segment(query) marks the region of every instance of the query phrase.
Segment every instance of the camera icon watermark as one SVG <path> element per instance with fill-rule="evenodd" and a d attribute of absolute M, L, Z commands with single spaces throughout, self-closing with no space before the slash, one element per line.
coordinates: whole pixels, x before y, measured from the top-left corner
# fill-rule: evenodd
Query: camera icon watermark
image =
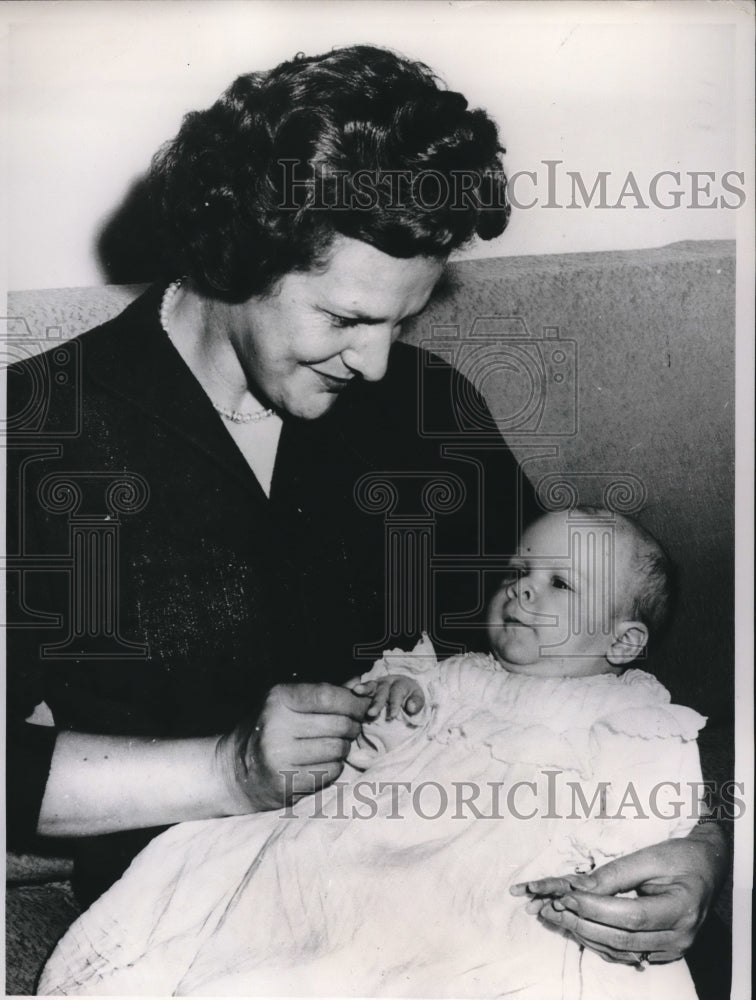
<path fill-rule="evenodd" d="M 467 435 L 504 436 L 509 440 L 519 437 L 560 438 L 572 436 L 577 432 L 578 394 L 578 349 L 576 341 L 560 336 L 559 327 L 544 327 L 540 335 L 532 335 L 522 317 L 476 317 L 467 333 L 461 333 L 459 325 L 434 325 L 430 337 L 420 343 L 424 349 L 420 382 L 420 412 L 422 432 L 429 436 Z M 454 383 L 451 401 L 456 427 L 440 426 L 435 419 L 431 395 L 437 388 L 435 375 L 440 368 L 439 359 L 455 368 L 463 378 Z M 486 404 L 496 424 L 492 427 Z"/>
<path fill-rule="evenodd" d="M 64 339 L 60 327 L 48 327 L 43 336 L 35 335 L 24 317 L 12 317 L 2 320 L 2 353 L 0 357 L 0 367 L 7 369 L 7 412 L 2 418 L 2 430 L 12 440 L 27 440 L 49 435 L 59 438 L 77 437 L 81 428 L 81 357 L 79 341 Z M 50 422 L 50 404 L 53 397 L 56 401 L 54 422 Z"/>

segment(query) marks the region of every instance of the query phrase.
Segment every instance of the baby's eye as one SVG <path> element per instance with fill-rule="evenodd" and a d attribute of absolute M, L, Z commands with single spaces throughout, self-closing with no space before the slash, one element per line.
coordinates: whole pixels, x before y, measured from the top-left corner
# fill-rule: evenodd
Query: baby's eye
<path fill-rule="evenodd" d="M 557 576 L 553 576 L 551 580 L 551 584 L 555 589 L 566 590 L 572 590 L 572 588 L 568 582 L 564 578 Z"/>

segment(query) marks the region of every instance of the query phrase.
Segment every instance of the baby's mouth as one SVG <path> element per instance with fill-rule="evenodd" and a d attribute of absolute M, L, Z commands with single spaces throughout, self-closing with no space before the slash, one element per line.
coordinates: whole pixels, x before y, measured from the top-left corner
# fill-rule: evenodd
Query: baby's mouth
<path fill-rule="evenodd" d="M 502 618 L 502 628 L 505 633 L 512 633 L 524 631 L 534 631 L 535 627 L 533 623 L 524 621 L 513 615 L 504 615 Z"/>

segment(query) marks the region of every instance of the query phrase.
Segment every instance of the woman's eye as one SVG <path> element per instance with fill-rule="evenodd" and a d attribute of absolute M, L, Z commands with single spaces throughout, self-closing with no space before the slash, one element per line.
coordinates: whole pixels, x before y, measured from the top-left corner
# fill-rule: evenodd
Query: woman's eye
<path fill-rule="evenodd" d="M 330 323 L 334 327 L 341 329 L 353 327 L 357 325 L 359 321 L 352 317 L 346 317 L 333 314 L 329 314 Z"/>
<path fill-rule="evenodd" d="M 570 590 L 572 589 L 570 585 L 567 581 L 560 577 L 552 577 L 552 585 L 555 589 L 566 590 Z"/>

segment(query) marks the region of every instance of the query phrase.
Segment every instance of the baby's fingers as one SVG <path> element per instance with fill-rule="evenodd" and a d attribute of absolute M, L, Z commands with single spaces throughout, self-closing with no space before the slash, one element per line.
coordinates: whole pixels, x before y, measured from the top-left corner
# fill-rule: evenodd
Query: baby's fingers
<path fill-rule="evenodd" d="M 425 696 L 422 690 L 416 687 L 409 696 L 406 701 L 404 707 L 405 712 L 410 715 L 416 715 L 422 710 L 425 704 Z"/>
<path fill-rule="evenodd" d="M 400 717 L 404 710 L 409 714 L 415 714 L 422 708 L 424 701 L 423 695 L 415 682 L 408 678 L 401 678 L 393 681 L 388 700 L 387 720 Z"/>
<path fill-rule="evenodd" d="M 373 682 L 375 689 L 372 698 L 371 704 L 367 712 L 367 717 L 371 719 L 376 718 L 383 712 L 389 698 L 390 686 L 387 682 Z"/>
<path fill-rule="evenodd" d="M 396 718 L 401 714 L 405 700 L 410 692 L 406 683 L 401 680 L 396 680 L 391 686 L 388 701 L 388 705 L 386 717 L 389 720 Z"/>

